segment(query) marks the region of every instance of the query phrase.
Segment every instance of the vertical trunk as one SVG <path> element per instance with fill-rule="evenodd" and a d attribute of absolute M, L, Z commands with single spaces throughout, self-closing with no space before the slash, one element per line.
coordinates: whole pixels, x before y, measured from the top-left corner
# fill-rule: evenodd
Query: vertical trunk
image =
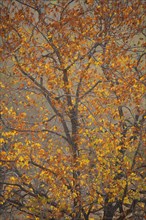
<path fill-rule="evenodd" d="M 110 204 L 108 204 L 104 209 L 104 213 L 103 220 L 112 220 L 114 215 L 114 211 L 115 212 L 112 205 Z"/>
<path fill-rule="evenodd" d="M 73 156 L 73 170 L 74 188 L 74 192 L 76 196 L 75 195 L 74 202 L 74 214 L 72 218 L 72 220 L 81 220 L 82 209 L 81 204 L 81 193 L 79 179 L 80 172 L 79 172 L 77 167 L 78 165 L 79 150 L 78 149 L 78 106 L 76 102 L 76 105 L 73 105 L 71 91 L 69 87 L 69 80 L 67 71 L 66 68 L 63 72 L 64 91 L 66 98 L 67 105 L 69 110 L 69 115 L 71 126 L 71 145 Z"/>
<path fill-rule="evenodd" d="M 108 195 L 105 199 L 104 210 L 103 220 L 112 220 L 116 211 L 119 206 L 119 204 L 117 203 L 113 205 L 113 203 L 108 202 L 109 198 L 108 200 Z"/>
<path fill-rule="evenodd" d="M 70 113 L 71 113 L 71 118 L 70 116 L 71 121 L 72 131 L 72 140 L 74 144 L 73 149 L 74 166 L 75 170 L 73 174 L 74 181 L 75 187 L 75 192 L 77 196 L 76 197 L 74 200 L 74 211 L 75 211 L 74 215 L 73 220 L 81 220 L 82 207 L 81 206 L 81 195 L 80 184 L 78 179 L 80 175 L 80 172 L 75 168 L 78 166 L 78 162 L 77 160 L 79 156 L 78 145 L 77 140 L 78 142 L 78 123 L 77 110 L 76 110 L 73 108 Z"/>
<path fill-rule="evenodd" d="M 0 167 L 0 183 L 1 181 L 0 186 L 0 194 L 1 198 L 2 198 L 4 191 L 4 187 L 3 189 L 4 185 L 3 184 L 5 180 L 6 170 L 6 168 Z M 2 217 L 5 213 L 3 209 L 4 209 L 3 204 L 4 203 L 0 204 L 0 214 Z"/>

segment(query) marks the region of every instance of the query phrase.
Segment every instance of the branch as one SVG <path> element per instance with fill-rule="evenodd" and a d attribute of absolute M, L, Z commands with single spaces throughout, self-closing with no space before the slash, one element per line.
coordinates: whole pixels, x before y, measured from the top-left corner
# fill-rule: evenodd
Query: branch
<path fill-rule="evenodd" d="M 146 55 L 146 52 L 142 53 L 144 54 L 141 54 L 137 62 L 137 66 L 138 66 L 140 62 L 142 57 L 145 55 Z"/>
<path fill-rule="evenodd" d="M 138 155 L 140 148 L 142 144 L 142 135 L 141 133 L 139 139 L 139 143 L 137 147 L 137 148 L 133 157 L 132 165 L 131 166 L 131 170 L 133 170 L 135 165 L 137 155 Z"/>
<path fill-rule="evenodd" d="M 55 176 L 57 177 L 57 174 L 53 171 L 39 164 L 37 164 L 37 163 L 33 161 L 32 156 L 31 159 L 30 163 L 35 166 L 43 170 L 49 171 L 51 173 Z"/>
<path fill-rule="evenodd" d="M 79 82 L 78 85 L 76 92 L 76 98 L 75 105 L 74 105 L 77 110 L 79 100 L 79 96 L 81 85 L 83 78 L 84 77 L 81 77 Z"/>
<path fill-rule="evenodd" d="M 63 14 L 66 9 L 74 0 L 71 0 L 68 2 L 67 3 L 63 9 L 60 16 L 60 20 L 62 20 Z"/>
<path fill-rule="evenodd" d="M 94 86 L 91 87 L 88 91 L 83 94 L 80 98 L 81 100 L 83 98 L 91 92 L 98 84 L 102 82 L 101 80 L 100 80 L 96 82 Z"/>
<path fill-rule="evenodd" d="M 21 66 L 18 59 L 16 55 L 14 55 L 15 58 L 18 66 L 23 75 L 30 79 L 37 87 L 39 87 L 45 96 L 48 95 L 50 96 L 51 95 L 49 91 L 42 85 L 40 84 L 42 83 L 38 83 L 38 81 L 36 79 L 26 72 L 24 70 Z"/>
<path fill-rule="evenodd" d="M 34 7 L 30 5 L 25 2 L 25 3 L 19 0 L 14 0 L 17 2 L 30 8 L 38 12 L 37 8 Z"/>
<path fill-rule="evenodd" d="M 34 194 L 35 193 L 30 192 L 23 187 L 21 187 L 23 186 L 16 183 L 0 182 L 0 184 L 4 185 L 15 186 L 19 187 L 21 190 L 25 192 L 29 195 L 36 198 L 38 196 Z"/>
<path fill-rule="evenodd" d="M 51 95 L 51 94 L 44 86 L 39 83 L 29 74 L 24 71 L 21 66 L 16 55 L 14 55 L 15 58 L 19 68 L 23 75 L 24 75 L 30 79 L 33 83 L 41 89 L 42 93 L 45 97 L 53 110 L 56 114 L 57 115 L 60 117 L 63 128 L 67 138 L 64 139 L 68 141 L 67 142 L 74 148 L 74 144 L 70 135 L 69 129 L 65 120 L 63 116 L 57 109 L 52 102 L 50 97 Z"/>
<path fill-rule="evenodd" d="M 122 105 L 124 106 L 119 106 L 119 109 L 120 117 L 124 116 L 124 114 L 122 108 L 126 108 L 130 113 L 133 119 L 135 119 L 133 114 L 132 113 L 132 112 L 129 107 Z"/>
<path fill-rule="evenodd" d="M 37 133 L 46 132 L 51 133 L 58 136 L 62 138 L 68 142 L 67 138 L 63 135 L 57 132 L 46 129 L 38 130 L 28 130 L 30 129 L 23 130 L 14 128 L 7 125 L 6 124 L 2 118 L 1 119 L 1 120 L 5 127 L 9 129 L 17 132 L 20 132 L 25 133 L 23 132 L 29 133 L 29 132 L 33 133 Z"/>
<path fill-rule="evenodd" d="M 42 122 L 43 123 L 49 122 L 55 118 L 56 116 L 57 115 L 53 115 L 52 117 Z"/>

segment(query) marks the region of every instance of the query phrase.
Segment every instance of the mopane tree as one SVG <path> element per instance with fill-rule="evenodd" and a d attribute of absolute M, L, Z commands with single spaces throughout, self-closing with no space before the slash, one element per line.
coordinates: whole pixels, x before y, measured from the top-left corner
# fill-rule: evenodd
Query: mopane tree
<path fill-rule="evenodd" d="M 1 183 L 1 210 L 2 219 L 71 220 L 82 220 L 101 219 L 105 220 L 144 219 L 144 210 L 146 206 L 145 169 L 146 165 L 144 144 L 145 112 L 145 87 L 146 83 L 144 73 L 145 44 L 144 39 L 145 35 L 144 28 L 144 1 L 140 0 L 55 0 L 2 0 L 0 4 L 1 8 L 1 25 L 0 29 L 1 53 L 2 62 L 1 67 L 1 126 L 2 130 L 1 139 L 1 165 L 0 169 Z"/>

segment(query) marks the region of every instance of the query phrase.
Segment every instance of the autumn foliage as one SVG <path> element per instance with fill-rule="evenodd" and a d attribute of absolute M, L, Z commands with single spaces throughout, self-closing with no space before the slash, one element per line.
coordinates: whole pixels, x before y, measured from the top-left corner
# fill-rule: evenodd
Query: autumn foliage
<path fill-rule="evenodd" d="M 0 37 L 1 45 L 1 109 L 1 160 L 0 175 L 1 213 L 2 219 L 11 219 L 58 220 L 105 220 L 144 219 L 146 203 L 145 172 L 146 167 L 144 142 L 145 114 L 145 92 L 144 57 L 145 38 L 144 25 L 144 0 L 90 0 L 86 1 L 82 0 L 2 0 L 0 4 L 1 16 Z"/>

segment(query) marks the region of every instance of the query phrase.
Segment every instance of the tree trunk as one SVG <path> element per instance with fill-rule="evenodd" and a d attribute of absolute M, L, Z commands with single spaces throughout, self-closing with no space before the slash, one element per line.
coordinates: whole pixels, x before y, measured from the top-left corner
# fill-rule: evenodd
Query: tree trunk
<path fill-rule="evenodd" d="M 104 209 L 104 213 L 103 220 L 112 220 L 115 212 L 114 207 L 110 204 L 108 204 Z"/>
<path fill-rule="evenodd" d="M 114 216 L 115 212 L 117 209 L 119 205 L 118 202 L 115 204 L 108 202 L 108 195 L 105 199 L 104 210 L 103 220 L 112 220 Z"/>

